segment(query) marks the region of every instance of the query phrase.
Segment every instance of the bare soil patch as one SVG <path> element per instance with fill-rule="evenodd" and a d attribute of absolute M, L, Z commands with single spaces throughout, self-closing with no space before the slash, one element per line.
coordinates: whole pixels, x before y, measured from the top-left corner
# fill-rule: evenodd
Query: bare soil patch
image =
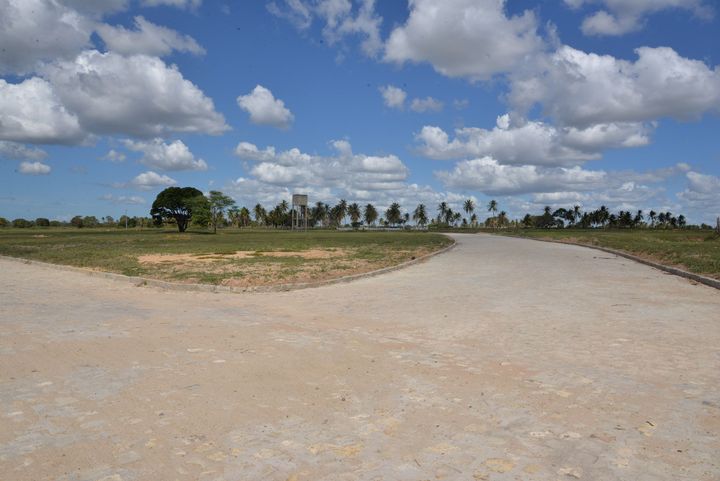
<path fill-rule="evenodd" d="M 310 249 L 301 251 L 237 251 L 233 253 L 225 254 L 195 254 L 191 253 L 171 254 L 150 254 L 138 256 L 138 262 L 141 264 L 183 264 L 196 262 L 199 263 L 209 263 L 226 260 L 256 258 L 261 257 L 298 257 L 304 259 L 324 259 L 344 257 L 354 252 L 349 249 Z"/>
<path fill-rule="evenodd" d="M 240 251 L 226 253 L 206 254 L 181 253 L 175 254 L 150 254 L 138 256 L 137 260 L 140 265 L 153 270 L 152 277 L 182 283 L 212 283 L 235 287 L 246 287 L 321 281 L 372 271 L 417 258 L 431 252 L 433 248 L 421 248 L 374 252 L 374 257 L 368 257 L 357 248 L 334 248 L 328 249 L 312 248 L 304 250 Z"/>

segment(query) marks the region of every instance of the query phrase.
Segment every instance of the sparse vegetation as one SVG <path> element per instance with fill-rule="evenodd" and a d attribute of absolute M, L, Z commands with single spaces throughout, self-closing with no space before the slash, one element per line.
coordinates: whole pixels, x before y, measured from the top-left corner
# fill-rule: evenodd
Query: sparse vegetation
<path fill-rule="evenodd" d="M 702 230 L 678 229 L 674 230 L 656 229 L 518 229 L 498 230 L 497 233 L 507 235 L 555 240 L 561 242 L 599 246 L 620 250 L 667 265 L 677 266 L 692 272 L 720 279 L 720 235 L 710 230 Z"/>
<path fill-rule="evenodd" d="M 37 229 L 3 229 L 0 233 L 0 255 L 4 255 L 133 275 L 176 281 L 237 285 L 241 286 L 318 280 L 369 271 L 397 264 L 442 248 L 452 242 L 446 236 L 426 232 L 345 232 L 330 230 L 297 231 L 258 229 L 222 229 L 215 236 L 206 230 L 189 230 L 182 234 L 171 228 L 131 229 L 103 228 L 87 229 L 53 228 Z"/>

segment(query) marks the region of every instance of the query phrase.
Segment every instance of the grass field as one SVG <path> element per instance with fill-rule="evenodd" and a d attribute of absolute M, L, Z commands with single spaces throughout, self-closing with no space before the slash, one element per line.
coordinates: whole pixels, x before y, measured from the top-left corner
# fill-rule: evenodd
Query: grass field
<path fill-rule="evenodd" d="M 0 255 L 10 256 L 138 276 L 181 282 L 193 282 L 239 286 L 266 285 L 319 280 L 368 271 L 397 264 L 442 248 L 452 242 L 446 236 L 426 232 L 348 232 L 326 231 L 291 232 L 287 231 L 225 229 L 215 234 L 189 231 L 180 235 L 177 231 L 154 229 L 137 230 L 107 229 L 46 228 L 16 229 L 0 229 Z"/>
<path fill-rule="evenodd" d="M 516 230 L 498 231 L 499 234 L 526 237 L 551 239 L 557 241 L 598 246 L 616 249 L 667 265 L 679 267 L 692 272 L 720 279 L 720 236 L 710 231 L 686 230 L 665 230 L 635 229 L 631 230 L 569 229 L 558 230 L 552 229 L 520 229 Z"/>

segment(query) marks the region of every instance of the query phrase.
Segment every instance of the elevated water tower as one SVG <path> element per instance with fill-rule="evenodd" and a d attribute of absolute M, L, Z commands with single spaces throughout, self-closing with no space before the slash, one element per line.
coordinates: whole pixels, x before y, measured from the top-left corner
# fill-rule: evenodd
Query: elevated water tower
<path fill-rule="evenodd" d="M 307 230 L 308 218 L 308 195 L 304 194 L 292 194 L 291 222 L 292 230 L 300 229 Z"/>

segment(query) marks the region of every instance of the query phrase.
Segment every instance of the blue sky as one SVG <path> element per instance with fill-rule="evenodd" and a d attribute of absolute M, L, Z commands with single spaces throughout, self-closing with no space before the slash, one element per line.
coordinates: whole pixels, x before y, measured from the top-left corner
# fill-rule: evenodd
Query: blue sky
<path fill-rule="evenodd" d="M 720 212 L 720 33 L 717 4 L 707 0 L 558 0 L 554 1 L 446 0 L 442 1 L 292 0 L 226 2 L 203 0 L 0 0 L 0 157 L 0 216 L 68 219 L 75 215 L 146 215 L 157 192 L 170 185 L 223 190 L 243 205 L 272 205 L 294 192 L 310 194 L 310 201 L 337 202 L 340 198 L 383 207 L 396 200 L 409 212 L 421 201 L 433 208 L 444 200 L 456 208 L 468 196 L 483 204 L 493 197 L 513 218 L 541 210 L 544 205 L 657 210 L 685 213 L 691 222 L 711 222 Z"/>

